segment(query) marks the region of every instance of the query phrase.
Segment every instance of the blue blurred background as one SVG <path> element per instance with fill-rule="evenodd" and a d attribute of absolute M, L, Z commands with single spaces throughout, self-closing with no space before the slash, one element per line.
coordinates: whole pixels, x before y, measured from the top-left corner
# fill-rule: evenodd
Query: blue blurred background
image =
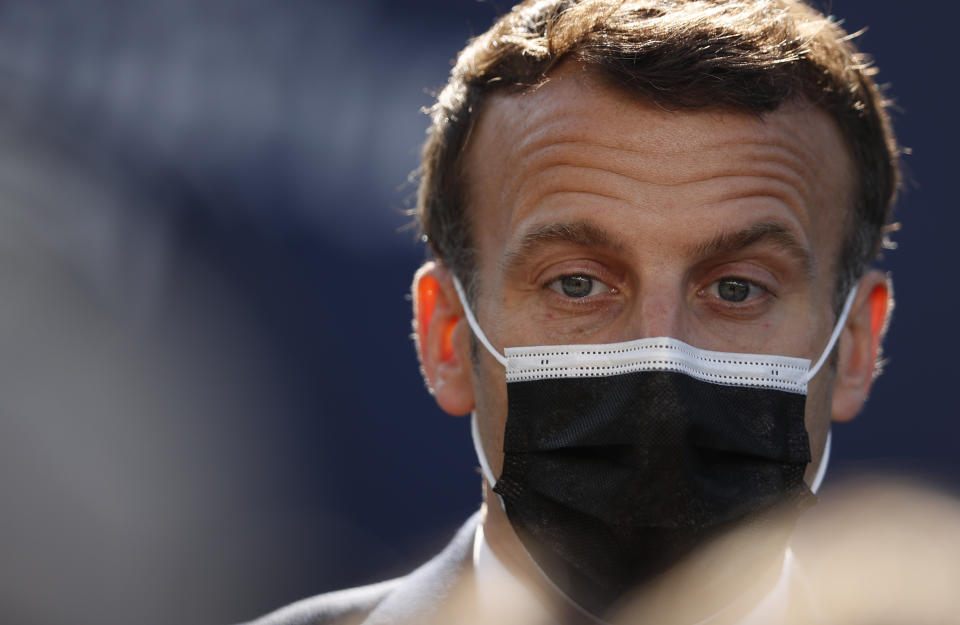
<path fill-rule="evenodd" d="M 408 283 L 425 254 L 404 214 L 416 190 L 407 177 L 417 164 L 431 91 L 442 87 L 456 51 L 510 5 L 505 1 L 271 0 L 53 0 L 0 3 L 0 341 L 0 621 L 14 623 L 224 623 L 248 619 L 297 598 L 404 573 L 434 553 L 481 500 L 467 421 L 442 415 L 423 388 L 410 335 Z M 952 490 L 960 486 L 960 420 L 952 392 L 958 372 L 956 261 L 958 134 L 953 21 L 941 4 L 833 0 L 830 11 L 844 18 L 849 30 L 871 27 L 859 43 L 874 56 L 897 102 L 896 128 L 903 143 L 914 151 L 906 160 L 910 178 L 896 216 L 905 226 L 883 263 L 896 280 L 897 306 L 886 350 L 889 362 L 862 416 L 835 430 L 831 475 L 891 469 L 925 476 Z"/>

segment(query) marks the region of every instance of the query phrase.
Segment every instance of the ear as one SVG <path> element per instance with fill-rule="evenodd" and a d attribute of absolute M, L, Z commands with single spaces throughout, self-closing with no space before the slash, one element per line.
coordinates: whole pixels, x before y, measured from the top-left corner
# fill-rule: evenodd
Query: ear
<path fill-rule="evenodd" d="M 839 341 L 839 350 L 832 402 L 832 420 L 842 422 L 852 420 L 863 406 L 878 370 L 878 359 L 882 341 L 893 306 L 892 285 L 887 276 L 876 270 L 868 270 L 861 280 L 859 289 Z"/>
<path fill-rule="evenodd" d="M 412 290 L 415 336 L 418 354 L 427 385 L 441 409 L 454 416 L 465 415 L 474 409 L 474 403 L 468 325 L 464 322 L 463 311 L 449 272 L 442 264 L 427 261 L 415 274 Z"/>

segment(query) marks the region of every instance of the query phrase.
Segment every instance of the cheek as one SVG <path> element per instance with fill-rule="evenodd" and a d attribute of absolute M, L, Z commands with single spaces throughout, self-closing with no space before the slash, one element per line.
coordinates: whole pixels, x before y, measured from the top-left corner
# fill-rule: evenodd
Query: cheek
<path fill-rule="evenodd" d="M 809 382 L 806 404 L 806 423 L 808 430 L 821 429 L 825 431 L 829 426 L 830 416 L 830 406 L 832 398 L 832 389 L 835 376 L 835 364 L 832 360 L 828 360 L 814 379 Z"/>
<path fill-rule="evenodd" d="M 507 392 L 504 368 L 490 358 L 486 358 L 482 353 L 480 366 L 474 369 L 480 372 L 473 377 L 475 393 L 476 413 L 478 428 L 487 458 L 494 475 L 499 475 L 502 469 L 503 449 L 503 437 L 507 414 Z"/>
<path fill-rule="evenodd" d="M 813 462 L 807 467 L 808 478 L 812 479 L 811 472 L 815 472 L 820 457 L 830 428 L 831 416 L 832 389 L 834 376 L 834 369 L 831 362 L 827 364 L 810 384 L 805 405 L 805 424 L 808 434 Z"/>

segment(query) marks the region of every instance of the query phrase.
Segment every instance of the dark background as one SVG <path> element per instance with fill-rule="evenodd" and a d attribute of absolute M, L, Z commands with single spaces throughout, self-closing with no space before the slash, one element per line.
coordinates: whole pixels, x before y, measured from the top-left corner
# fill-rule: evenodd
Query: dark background
<path fill-rule="evenodd" d="M 428 120 L 419 110 L 443 84 L 456 51 L 509 6 L 507 2 L 434 1 L 182 0 L 0 2 L 0 342 L 0 621 L 23 623 L 223 623 L 248 619 L 297 598 L 404 573 L 435 552 L 481 501 L 467 420 L 444 416 L 425 392 L 410 339 L 409 282 L 424 253 L 405 214 L 416 188 L 408 182 Z M 897 103 L 896 129 L 913 154 L 906 158 L 908 182 L 896 216 L 905 226 L 882 264 L 895 278 L 897 305 L 886 349 L 889 363 L 863 414 L 852 424 L 835 427 L 831 475 L 888 469 L 922 475 L 954 491 L 960 484 L 955 390 L 958 367 L 956 260 L 958 139 L 952 20 L 938 4 L 835 0 L 831 8 L 851 31 L 870 25 L 859 45 L 874 55 Z"/>

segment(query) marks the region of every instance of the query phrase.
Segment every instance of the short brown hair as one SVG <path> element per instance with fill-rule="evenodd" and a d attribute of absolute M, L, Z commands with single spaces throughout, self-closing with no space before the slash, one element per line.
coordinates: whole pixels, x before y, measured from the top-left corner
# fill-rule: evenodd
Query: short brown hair
<path fill-rule="evenodd" d="M 473 39 L 459 55 L 449 81 L 430 110 L 432 121 L 422 153 L 421 180 L 415 214 L 434 254 L 472 291 L 475 264 L 463 162 L 469 136 L 485 101 L 495 92 L 518 92 L 540 84 L 559 62 L 571 59 L 595 71 L 616 86 L 664 107 L 679 109 L 713 108 L 759 114 L 776 110 L 788 101 L 805 98 L 835 119 L 854 159 L 853 204 L 837 269 L 836 304 L 878 253 L 899 183 L 899 150 L 889 122 L 886 101 L 872 78 L 876 68 L 850 44 L 851 37 L 834 21 L 798 0 L 526 0 L 498 20 L 487 32 Z"/>

